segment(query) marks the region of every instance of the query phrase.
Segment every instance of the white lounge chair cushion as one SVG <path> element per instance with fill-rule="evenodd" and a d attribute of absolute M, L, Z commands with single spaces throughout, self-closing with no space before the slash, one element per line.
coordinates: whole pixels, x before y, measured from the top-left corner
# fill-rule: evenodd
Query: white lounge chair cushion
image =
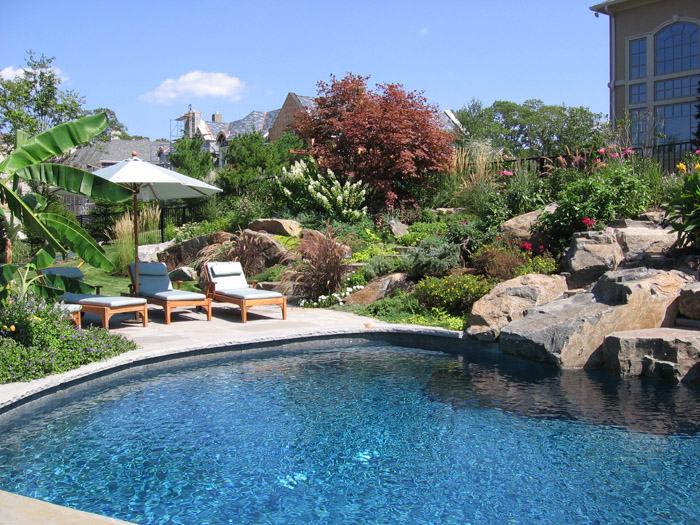
<path fill-rule="evenodd" d="M 152 296 L 157 293 L 172 290 L 172 285 L 168 274 L 166 265 L 164 263 L 144 262 L 139 262 L 139 295 L 146 296 Z M 130 266 L 131 273 L 133 277 L 135 271 L 133 262 Z"/>
<path fill-rule="evenodd" d="M 261 290 L 250 288 L 241 288 L 237 289 L 227 289 L 217 290 L 215 293 L 239 299 L 258 299 L 277 298 L 284 297 L 281 293 L 265 290 Z"/>
<path fill-rule="evenodd" d="M 206 299 L 206 295 L 201 293 L 185 291 L 173 290 L 147 294 L 148 297 L 153 298 L 159 299 L 167 301 L 189 301 L 202 300 Z"/>
<path fill-rule="evenodd" d="M 101 296 L 88 294 L 77 294 L 66 292 L 59 298 L 67 303 L 114 308 L 141 305 L 146 303 L 145 298 L 135 297 Z"/>
<path fill-rule="evenodd" d="M 207 264 L 207 268 L 209 276 L 217 291 L 225 289 L 240 289 L 247 288 L 248 284 L 240 262 L 213 262 Z"/>

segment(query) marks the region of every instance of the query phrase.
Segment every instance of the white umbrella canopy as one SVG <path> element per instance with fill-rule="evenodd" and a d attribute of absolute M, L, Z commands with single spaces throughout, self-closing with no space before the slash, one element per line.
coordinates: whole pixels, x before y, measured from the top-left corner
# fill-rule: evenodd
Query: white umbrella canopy
<path fill-rule="evenodd" d="M 100 177 L 129 189 L 132 193 L 134 225 L 134 274 L 134 291 L 138 296 L 139 290 L 138 226 L 138 200 L 146 201 L 199 198 L 213 195 L 223 190 L 204 182 L 155 165 L 144 161 L 132 153 L 132 158 L 121 161 L 111 166 L 95 171 L 93 175 Z"/>

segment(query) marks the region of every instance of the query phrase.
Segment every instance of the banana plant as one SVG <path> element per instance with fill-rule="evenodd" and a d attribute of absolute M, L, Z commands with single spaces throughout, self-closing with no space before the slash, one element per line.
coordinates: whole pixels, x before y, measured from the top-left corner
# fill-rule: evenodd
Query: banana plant
<path fill-rule="evenodd" d="M 107 128 L 108 120 L 104 112 L 59 125 L 21 143 L 0 165 L 0 202 L 6 204 L 12 213 L 23 225 L 45 240 L 52 249 L 64 254 L 70 249 L 90 265 L 109 271 L 113 271 L 113 265 L 102 248 L 76 221 L 63 216 L 36 210 L 19 195 L 16 188 L 18 179 L 41 183 L 92 198 L 100 198 L 118 202 L 130 199 L 132 193 L 127 189 L 74 167 L 50 162 L 54 158 L 66 154 L 72 149 L 91 140 Z"/>

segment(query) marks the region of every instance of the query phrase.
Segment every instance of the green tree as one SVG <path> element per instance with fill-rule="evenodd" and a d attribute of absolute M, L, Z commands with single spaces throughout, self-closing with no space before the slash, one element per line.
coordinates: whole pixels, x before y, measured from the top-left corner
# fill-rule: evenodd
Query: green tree
<path fill-rule="evenodd" d="M 250 133 L 236 136 L 231 139 L 225 150 L 224 157 L 225 167 L 219 171 L 217 180 L 225 195 L 241 195 L 256 181 L 271 181 L 273 176 L 278 175 L 283 168 L 290 166 L 295 157 L 293 150 L 298 150 L 303 147 L 303 141 L 293 133 L 285 133 L 276 141 L 268 143 L 260 133 Z"/>
<path fill-rule="evenodd" d="M 178 140 L 174 146 L 174 150 L 170 155 L 170 160 L 173 166 L 181 173 L 200 180 L 206 179 L 213 169 L 214 164 L 212 155 L 205 148 L 204 140 L 200 133 L 196 133 L 192 138 L 184 137 Z"/>
<path fill-rule="evenodd" d="M 0 146 L 9 151 L 13 147 L 17 132 L 24 132 L 30 135 L 35 135 L 55 125 L 80 117 L 83 113 L 83 99 L 76 91 L 60 89 L 62 81 L 53 63 L 55 58 L 42 55 L 38 57 L 29 50 L 22 72 L 13 79 L 0 79 Z"/>
<path fill-rule="evenodd" d="M 608 136 L 609 126 L 604 116 L 585 107 L 558 105 L 546 105 L 541 100 L 531 99 L 520 104 L 508 101 L 497 101 L 485 108 L 478 100 L 472 100 L 467 106 L 455 112 L 457 117 L 464 126 L 466 139 L 489 139 L 494 146 L 502 149 L 510 155 L 521 156 L 557 155 L 575 151 L 593 149 L 603 145 Z"/>

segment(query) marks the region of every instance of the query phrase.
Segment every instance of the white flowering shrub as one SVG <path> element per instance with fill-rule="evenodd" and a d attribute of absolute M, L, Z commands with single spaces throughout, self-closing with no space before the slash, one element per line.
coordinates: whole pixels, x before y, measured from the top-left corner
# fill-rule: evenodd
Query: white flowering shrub
<path fill-rule="evenodd" d="M 281 193 L 296 211 L 306 211 L 311 208 L 320 212 L 328 218 L 351 222 L 357 222 L 367 213 L 367 209 L 364 205 L 367 195 L 367 186 L 361 181 L 352 182 L 348 179 L 342 184 L 333 172 L 329 169 L 324 172 L 317 169 L 316 162 L 300 160 L 288 168 L 284 168 L 276 178 L 276 182 Z"/>
<path fill-rule="evenodd" d="M 317 300 L 303 299 L 299 300 L 299 306 L 309 308 L 326 308 L 332 306 L 344 304 L 344 300 L 353 293 L 364 288 L 364 286 L 358 285 L 350 286 L 336 293 L 328 295 L 322 295 L 317 298 Z"/>

